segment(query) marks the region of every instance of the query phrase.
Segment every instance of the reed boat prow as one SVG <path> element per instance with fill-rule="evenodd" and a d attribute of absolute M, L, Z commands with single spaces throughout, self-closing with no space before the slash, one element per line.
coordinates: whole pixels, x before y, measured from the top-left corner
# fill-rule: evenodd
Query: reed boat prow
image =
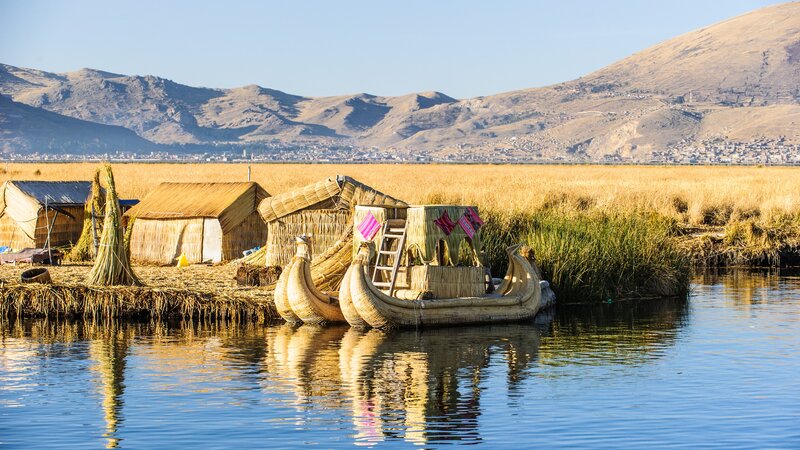
<path fill-rule="evenodd" d="M 287 294 L 287 288 L 288 276 L 286 276 L 291 269 L 294 261 L 290 261 L 285 267 L 275 286 L 274 295 L 273 300 L 277 311 L 282 318 L 287 322 L 291 324 L 298 324 L 303 322 L 301 320 L 293 311 L 289 302 Z"/>
<path fill-rule="evenodd" d="M 308 237 L 302 236 L 297 238 L 297 250 L 278 283 L 284 283 L 285 289 L 280 293 L 276 288 L 276 304 L 288 305 L 295 316 L 305 324 L 318 324 L 334 322 L 346 322 L 339 305 L 338 299 L 322 292 L 316 287 L 313 281 L 310 268 L 311 264 L 309 252 Z M 282 297 L 279 300 L 279 293 Z"/>
<path fill-rule="evenodd" d="M 452 325 L 518 321 L 533 318 L 541 307 L 541 290 L 538 276 L 528 261 L 518 253 L 519 245 L 508 248 L 509 268 L 503 281 L 495 293 L 482 296 L 424 300 L 402 300 L 388 295 L 377 288 L 366 274 L 370 251 L 367 244 L 362 244 L 352 266 L 343 279 L 342 285 L 348 287 L 350 299 L 360 318 L 374 328 L 413 327 L 429 325 Z"/>

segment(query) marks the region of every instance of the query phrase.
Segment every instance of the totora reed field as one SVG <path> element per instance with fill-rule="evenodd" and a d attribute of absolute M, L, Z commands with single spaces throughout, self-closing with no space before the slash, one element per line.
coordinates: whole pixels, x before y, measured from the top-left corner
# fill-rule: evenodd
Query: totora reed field
<path fill-rule="evenodd" d="M 795 263 L 800 235 L 800 169 L 781 167 L 535 166 L 519 165 L 352 165 L 251 164 L 251 178 L 274 195 L 335 174 L 346 174 L 389 194 L 412 203 L 476 204 L 488 222 L 483 235 L 485 253 L 497 275 L 504 272 L 506 260 L 503 250 L 505 245 L 519 241 L 529 246 L 558 295 L 570 301 L 596 301 L 629 297 L 677 295 L 687 292 L 692 267 L 747 265 L 786 265 Z M 163 181 L 247 181 L 247 164 L 147 164 L 119 163 L 112 165 L 120 198 L 141 198 Z M 4 164 L 0 180 L 92 180 L 97 167 L 94 163 Z"/>

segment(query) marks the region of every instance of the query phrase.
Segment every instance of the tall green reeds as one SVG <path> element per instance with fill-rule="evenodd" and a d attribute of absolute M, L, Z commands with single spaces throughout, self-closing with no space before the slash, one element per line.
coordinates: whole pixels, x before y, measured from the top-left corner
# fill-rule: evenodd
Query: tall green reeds
<path fill-rule="evenodd" d="M 546 279 L 550 281 L 558 297 L 570 301 L 603 301 L 634 297 L 683 295 L 688 291 L 691 267 L 688 259 L 677 246 L 673 221 L 656 215 L 633 212 L 614 214 L 595 212 L 570 212 L 562 210 L 544 209 L 532 213 L 503 216 L 496 213 L 487 213 L 488 223 L 484 228 L 482 237 L 487 258 L 497 273 L 501 273 L 505 266 L 504 247 L 515 242 L 522 242 L 532 249 Z"/>

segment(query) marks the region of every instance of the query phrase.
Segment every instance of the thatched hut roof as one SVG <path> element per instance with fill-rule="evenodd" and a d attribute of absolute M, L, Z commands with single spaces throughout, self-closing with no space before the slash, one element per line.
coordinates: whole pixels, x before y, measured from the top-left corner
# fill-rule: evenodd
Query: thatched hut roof
<path fill-rule="evenodd" d="M 394 206 L 406 206 L 406 203 L 376 190 L 347 176 L 338 175 L 300 188 L 262 200 L 258 208 L 261 215 L 267 223 L 272 222 L 293 213 L 306 209 L 349 209 L 359 204 Z"/>
<path fill-rule="evenodd" d="M 217 218 L 220 222 L 223 232 L 227 232 L 247 218 L 269 194 L 258 184 L 254 182 L 236 182 L 232 183 L 162 183 L 139 203 L 128 211 L 125 215 L 139 219 L 176 219 L 201 218 Z"/>
<path fill-rule="evenodd" d="M 0 188 L 0 220 L 3 224 L 0 228 L 0 238 L 4 245 L 41 246 L 49 234 L 46 230 L 52 230 L 51 242 L 66 243 L 75 240 L 80 233 L 80 215 L 91 190 L 91 183 L 80 181 L 63 182 L 59 181 L 20 181 L 13 180 L 4 182 Z M 45 204 L 47 209 L 57 211 L 56 215 L 50 214 L 50 218 L 46 220 Z M 77 236 L 72 232 L 77 225 Z"/>
<path fill-rule="evenodd" d="M 19 198 L 23 198 L 29 202 L 31 206 L 44 206 L 45 204 L 55 206 L 65 206 L 84 205 L 91 191 L 91 182 L 85 181 L 19 181 L 11 180 L 5 182 L 1 189 L 3 194 L 0 198 L 0 213 L 4 212 L 9 197 L 6 195 L 9 190 L 14 190 L 16 194 L 22 194 Z"/>

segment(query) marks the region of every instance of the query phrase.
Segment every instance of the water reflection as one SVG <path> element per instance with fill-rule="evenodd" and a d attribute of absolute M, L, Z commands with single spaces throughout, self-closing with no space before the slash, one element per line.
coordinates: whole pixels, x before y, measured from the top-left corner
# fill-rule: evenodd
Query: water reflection
<path fill-rule="evenodd" d="M 720 289 L 726 299 L 736 306 L 746 310 L 751 306 L 760 304 L 774 300 L 784 292 L 800 289 L 800 268 L 764 268 L 762 269 L 708 269 L 696 277 L 695 282 L 700 285 L 711 286 Z"/>
<path fill-rule="evenodd" d="M 288 386 L 288 390 L 293 394 L 295 405 L 310 408 L 320 405 L 330 408 L 340 408 L 343 401 L 339 393 L 341 382 L 339 367 L 338 344 L 347 330 L 345 327 L 327 327 L 303 326 L 296 328 L 286 323 L 269 329 L 265 336 L 269 356 L 265 360 L 265 370 L 271 374 L 272 380 Z"/>
<path fill-rule="evenodd" d="M 117 435 L 118 426 L 124 421 L 121 413 L 124 402 L 123 398 L 124 390 L 124 376 L 128 347 L 134 331 L 132 328 L 122 327 L 116 322 L 111 322 L 101 325 L 91 324 L 89 334 L 92 339 L 89 346 L 89 356 L 95 363 L 93 370 L 97 373 L 96 382 L 102 397 L 102 406 L 106 431 L 104 436 L 107 440 L 106 448 L 118 448 L 119 442 Z"/>
<path fill-rule="evenodd" d="M 474 443 L 481 440 L 478 421 L 481 411 L 481 393 L 484 383 L 484 373 L 494 362 L 505 367 L 509 386 L 517 383 L 524 368 L 535 360 L 538 347 L 538 332 L 533 325 L 496 325 L 478 328 L 461 328 L 415 331 L 397 331 L 385 333 L 374 330 L 365 333 L 353 329 L 348 331 L 341 343 L 340 366 L 343 376 L 350 388 L 355 439 L 360 442 L 373 443 L 386 439 L 401 438 L 414 443 L 440 442 L 455 439 Z"/>
<path fill-rule="evenodd" d="M 558 309 L 556 317 L 549 330 L 548 337 L 540 350 L 541 362 L 548 365 L 573 365 L 577 362 L 582 365 L 614 364 L 625 365 L 642 364 L 662 356 L 674 342 L 685 323 L 688 312 L 688 300 L 683 297 L 657 300 L 637 300 L 595 305 L 564 305 Z"/>
<path fill-rule="evenodd" d="M 128 404 L 154 399 L 192 402 L 192 408 L 204 408 L 191 395 L 221 395 L 229 407 L 264 408 L 265 403 L 278 412 L 282 403 L 291 408 L 295 414 L 261 417 L 259 422 L 279 426 L 288 419 L 295 427 L 310 430 L 320 427 L 320 414 L 333 412 L 347 430 L 339 435 L 363 446 L 389 440 L 401 440 L 420 445 L 457 441 L 476 444 L 484 439 L 480 426 L 487 389 L 496 400 L 498 393 L 511 406 L 523 395 L 527 385 L 539 379 L 575 376 L 587 365 L 643 365 L 661 357 L 665 348 L 672 346 L 688 312 L 685 299 L 659 302 L 628 302 L 602 306 L 561 308 L 551 322 L 421 330 L 361 331 L 345 327 L 273 326 L 195 323 L 93 323 L 22 320 L 3 323 L 0 357 L 0 378 L 20 387 L 24 384 L 19 378 L 10 378 L 16 360 L 31 364 L 44 356 L 87 361 L 92 371 L 91 383 L 99 394 L 98 411 L 102 413 L 105 444 L 109 447 L 121 446 L 142 430 L 132 425 L 126 430 L 131 417 Z M 137 385 L 130 394 L 131 378 Z"/>

